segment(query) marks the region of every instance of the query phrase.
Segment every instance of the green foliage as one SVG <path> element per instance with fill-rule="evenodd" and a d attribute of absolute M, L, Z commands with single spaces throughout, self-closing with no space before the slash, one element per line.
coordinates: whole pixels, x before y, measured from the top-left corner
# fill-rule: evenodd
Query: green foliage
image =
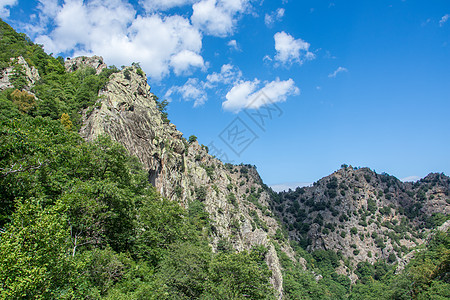
<path fill-rule="evenodd" d="M 274 299 L 274 293 L 271 288 L 268 279 L 271 273 L 264 262 L 264 258 L 265 254 L 256 249 L 251 252 L 245 252 L 227 254 L 221 253 L 213 258 L 210 267 L 210 273 L 206 298 L 213 299 Z"/>
<path fill-rule="evenodd" d="M 370 197 L 367 201 L 367 210 L 371 212 L 371 213 L 375 213 L 377 210 L 377 206 L 376 201 L 371 198 Z"/>
<path fill-rule="evenodd" d="M 195 135 L 191 135 L 188 140 L 188 141 L 190 144 L 196 141 L 197 141 L 197 137 Z"/>
<path fill-rule="evenodd" d="M 236 207 L 237 207 L 238 204 L 237 203 L 236 197 L 234 193 L 231 193 L 227 195 L 227 199 L 229 203 L 230 203 Z"/>
<path fill-rule="evenodd" d="M 209 214 L 205 211 L 205 207 L 204 203 L 198 200 L 195 200 L 189 204 L 188 213 L 189 219 L 191 223 L 196 229 L 201 231 L 204 228 L 208 228 L 210 223 L 210 221 Z"/>
<path fill-rule="evenodd" d="M 21 112 L 26 113 L 27 113 L 31 110 L 36 106 L 35 97 L 27 92 L 25 91 L 20 91 L 16 89 L 10 95 L 11 98 L 13 103 Z"/>
<path fill-rule="evenodd" d="M 157 108 L 161 114 L 162 121 L 165 123 L 169 123 L 170 121 L 168 118 L 167 108 L 169 104 L 169 101 L 165 99 L 166 100 L 160 101 L 156 96 L 154 97 L 156 104 Z"/>
<path fill-rule="evenodd" d="M 205 201 L 206 199 L 207 192 L 206 187 L 202 186 L 195 188 L 196 199 L 201 201 Z"/>
<path fill-rule="evenodd" d="M 213 165 L 208 166 L 203 164 L 200 166 L 203 167 L 206 172 L 209 178 L 214 179 L 214 174 L 215 166 Z"/>
<path fill-rule="evenodd" d="M 56 298 L 56 289 L 65 288 L 70 283 L 65 274 L 72 271 L 73 267 L 67 254 L 67 243 L 69 234 L 65 227 L 64 207 L 58 204 L 45 209 L 39 204 L 43 200 L 30 198 L 25 201 L 17 199 L 14 218 L 5 228 L 5 232 L 1 234 L 0 246 L 0 298 L 5 299 L 18 299 L 25 295 L 38 298 Z"/>

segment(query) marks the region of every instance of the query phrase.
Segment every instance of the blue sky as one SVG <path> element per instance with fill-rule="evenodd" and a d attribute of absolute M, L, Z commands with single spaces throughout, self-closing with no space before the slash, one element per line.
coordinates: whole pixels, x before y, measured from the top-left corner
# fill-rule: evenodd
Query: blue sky
<path fill-rule="evenodd" d="M 295 184 L 315 181 L 339 168 L 342 163 L 358 166 L 364 166 L 402 178 L 418 178 L 433 172 L 450 173 L 449 151 L 450 147 L 450 1 L 436 1 L 385 0 L 375 1 L 286 1 L 217 0 L 65 1 L 45 0 L 37 1 L 1 0 L 0 16 L 17 30 L 26 33 L 49 52 L 66 57 L 95 54 L 103 56 L 107 64 L 119 66 L 139 62 L 149 77 L 148 81 L 157 97 L 170 99 L 169 118 L 186 137 L 195 134 L 200 142 L 211 147 L 210 152 L 225 161 L 254 164 L 267 184 Z"/>

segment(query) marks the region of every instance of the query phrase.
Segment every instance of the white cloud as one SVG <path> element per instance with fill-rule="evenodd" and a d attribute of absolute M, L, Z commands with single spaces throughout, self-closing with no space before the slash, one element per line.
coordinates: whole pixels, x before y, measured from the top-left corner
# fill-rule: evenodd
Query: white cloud
<path fill-rule="evenodd" d="M 147 12 L 160 11 L 164 11 L 175 7 L 179 7 L 192 4 L 198 1 L 194 0 L 162 0 L 164 1 L 158 0 L 140 0 L 139 3 Z"/>
<path fill-rule="evenodd" d="M 348 72 L 348 69 L 344 67 L 338 67 L 334 72 L 329 74 L 328 77 L 331 78 L 335 78 L 339 73 L 344 72 Z"/>
<path fill-rule="evenodd" d="M 402 182 L 414 182 L 420 180 L 421 178 L 420 176 L 416 176 L 412 175 L 414 176 L 410 176 L 400 179 Z"/>
<path fill-rule="evenodd" d="M 10 15 L 10 8 L 18 4 L 18 0 L 1 0 L 0 3 L 0 17 L 3 18 L 8 18 Z"/>
<path fill-rule="evenodd" d="M 276 22 L 277 22 L 281 21 L 284 15 L 285 11 L 285 9 L 283 8 L 278 8 L 278 9 L 270 14 L 265 14 L 265 19 L 264 19 L 266 26 L 270 27 L 271 26 Z"/>
<path fill-rule="evenodd" d="M 269 186 L 276 192 L 288 191 L 289 189 L 294 190 L 298 187 L 303 187 L 310 186 L 313 184 L 310 182 L 286 182 L 288 183 L 274 184 Z"/>
<path fill-rule="evenodd" d="M 296 95 L 300 93 L 299 88 L 295 86 L 294 80 L 290 79 L 281 82 L 278 77 L 275 81 L 265 83 L 264 87 L 258 90 L 257 89 L 260 83 L 259 79 L 255 79 L 252 81 L 242 81 L 235 84 L 231 90 L 226 95 L 226 100 L 222 104 L 223 110 L 231 111 L 236 113 L 245 108 L 256 109 L 264 105 L 267 105 L 269 100 L 272 103 L 284 102 L 289 95 Z M 263 92 L 264 97 L 260 96 Z"/>
<path fill-rule="evenodd" d="M 301 39 L 295 39 L 290 35 L 283 31 L 275 34 L 274 36 L 275 44 L 275 48 L 277 52 L 274 59 L 284 64 L 289 64 L 296 63 L 303 64 L 304 61 L 311 60 L 315 58 L 315 54 L 309 51 L 310 44 L 306 42 Z"/>
<path fill-rule="evenodd" d="M 263 61 L 266 62 L 272 62 L 273 60 L 269 55 L 265 55 L 263 58 Z"/>
<path fill-rule="evenodd" d="M 180 86 L 173 86 L 166 92 L 165 97 L 170 100 L 172 100 L 172 96 L 176 94 L 180 95 L 184 101 L 194 101 L 194 107 L 202 105 L 208 100 L 207 91 L 214 88 L 217 94 L 221 89 L 217 88 L 219 84 L 222 85 L 228 85 L 233 84 L 239 80 L 242 76 L 242 72 L 236 67 L 230 64 L 226 64 L 221 67 L 221 71 L 219 73 L 215 72 L 208 74 L 205 81 L 201 81 L 197 78 L 190 78 L 184 85 Z"/>
<path fill-rule="evenodd" d="M 188 50 L 184 50 L 172 56 L 170 64 L 173 68 L 176 75 L 179 75 L 186 72 L 186 71 L 190 70 L 191 67 L 203 68 L 205 67 L 203 57 L 198 54 L 192 51 Z"/>
<path fill-rule="evenodd" d="M 441 27 L 447 22 L 450 17 L 450 15 L 448 14 L 447 14 L 443 16 L 439 22 L 440 27 Z"/>
<path fill-rule="evenodd" d="M 227 100 L 222 103 L 223 108 L 228 111 L 239 112 L 243 108 L 247 107 L 247 106 L 251 101 L 251 96 L 256 89 L 259 84 L 259 80 L 255 79 L 254 81 L 242 81 L 233 87 L 226 95 Z"/>
<path fill-rule="evenodd" d="M 184 101 L 194 101 L 194 108 L 203 104 L 207 101 L 207 95 L 204 89 L 203 84 L 196 78 L 191 78 L 182 86 L 173 86 L 166 92 L 165 97 L 170 100 L 172 95 L 176 93 L 180 94 Z"/>
<path fill-rule="evenodd" d="M 207 34 L 214 36 L 223 37 L 231 35 L 234 31 L 238 15 L 238 14 L 246 12 L 245 11 L 249 5 L 249 0 L 203 0 L 193 5 L 193 13 L 191 17 L 192 24 Z"/>
<path fill-rule="evenodd" d="M 232 84 L 239 80 L 242 76 L 242 72 L 236 67 L 230 64 L 226 64 L 221 67 L 221 72 L 219 73 L 214 72 L 214 73 L 207 75 L 207 81 L 204 87 L 211 88 L 215 87 L 217 83 L 226 84 Z"/>
<path fill-rule="evenodd" d="M 159 80 L 168 75 L 172 69 L 177 74 L 182 74 L 196 68 L 204 69 L 204 63 L 200 53 L 202 46 L 202 36 L 198 29 L 194 28 L 187 18 L 176 15 L 163 17 L 156 14 L 145 16 L 136 16 L 136 11 L 129 3 L 119 0 L 104 1 L 96 0 L 85 2 L 78 0 L 68 0 L 58 9 L 54 20 L 55 28 L 47 35 L 40 35 L 34 40 L 38 43 L 44 44 L 45 49 L 56 54 L 63 53 L 76 56 L 81 55 L 101 54 L 108 64 L 123 65 L 129 65 L 134 61 L 140 62 L 144 70 L 151 78 Z"/>
<path fill-rule="evenodd" d="M 49 18 L 55 18 L 60 9 L 60 7 L 58 4 L 58 0 L 39 0 L 38 6 L 37 7 L 39 11 L 40 18 L 44 17 Z"/>
<path fill-rule="evenodd" d="M 231 40 L 226 44 L 232 49 L 238 51 L 240 51 L 240 49 L 238 45 L 236 40 Z"/>

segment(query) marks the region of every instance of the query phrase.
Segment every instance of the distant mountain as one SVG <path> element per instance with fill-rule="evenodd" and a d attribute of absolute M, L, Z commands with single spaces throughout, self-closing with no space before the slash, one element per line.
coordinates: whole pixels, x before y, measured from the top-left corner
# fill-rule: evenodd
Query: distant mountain
<path fill-rule="evenodd" d="M 442 224 L 450 212 L 450 178 L 443 174 L 433 173 L 416 182 L 402 182 L 396 178 L 387 174 L 378 174 L 367 168 L 356 169 L 349 166 L 344 167 L 330 175 L 319 180 L 310 187 L 297 188 L 295 191 L 281 192 L 272 198 L 271 206 L 274 212 L 281 220 L 288 232 L 289 238 L 299 242 L 302 246 L 310 251 L 321 249 L 336 251 L 357 263 L 366 260 L 373 263 L 381 259 L 394 263 L 413 248 L 423 243 L 430 229 Z"/>

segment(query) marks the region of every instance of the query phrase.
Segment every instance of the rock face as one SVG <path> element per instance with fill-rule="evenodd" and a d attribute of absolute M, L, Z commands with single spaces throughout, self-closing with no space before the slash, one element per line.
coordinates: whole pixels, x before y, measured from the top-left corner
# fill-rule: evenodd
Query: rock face
<path fill-rule="evenodd" d="M 410 261 L 415 257 L 416 253 L 422 250 L 422 251 L 425 249 L 415 249 L 409 253 L 399 259 L 397 269 L 396 267 L 395 274 L 398 274 L 402 272 Z M 429 242 L 437 232 L 448 232 L 450 228 L 450 220 L 447 220 L 445 223 L 435 229 L 427 238 L 426 242 L 429 243 Z"/>
<path fill-rule="evenodd" d="M 71 72 L 75 71 L 82 66 L 86 66 L 91 67 L 95 70 L 97 75 L 100 74 L 103 69 L 108 67 L 107 66 L 103 61 L 103 57 L 99 56 L 85 57 L 87 56 L 80 56 L 82 57 L 78 57 L 71 59 L 67 59 L 65 62 L 65 68 L 67 72 Z"/>
<path fill-rule="evenodd" d="M 403 183 L 396 178 L 385 174 L 378 174 L 366 168 L 356 169 L 345 167 L 315 183 L 312 187 L 299 188 L 295 191 L 280 193 L 278 199 L 272 203 L 273 211 L 277 213 L 288 229 L 290 238 L 298 241 L 311 251 L 318 249 L 338 251 L 355 262 L 365 261 L 374 262 L 380 259 L 384 259 L 391 263 L 395 262 L 417 245 L 424 243 L 435 214 L 450 214 L 450 178 L 442 174 L 431 174 L 416 183 L 407 182 Z"/>
<path fill-rule="evenodd" d="M 0 90 L 4 90 L 8 88 L 13 88 L 14 86 L 11 79 L 15 76 L 21 76 L 25 78 L 26 83 L 24 87 L 25 90 L 30 91 L 30 89 L 40 78 L 38 70 L 33 66 L 30 67 L 29 65 L 22 56 L 15 59 L 11 59 L 11 66 L 7 68 L 0 73 Z"/>
<path fill-rule="evenodd" d="M 149 173 L 149 180 L 162 195 L 187 207 L 194 200 L 203 202 L 212 222 L 212 232 L 210 242 L 214 250 L 226 243 L 238 251 L 247 250 L 257 245 L 263 245 L 269 249 L 265 259 L 272 272 L 271 282 L 278 292 L 282 296 L 282 275 L 278 256 L 273 243 L 278 243 L 281 249 L 294 259 L 293 251 L 288 244 L 281 241 L 275 241 L 273 237 L 280 228 L 278 223 L 273 217 L 269 208 L 270 196 L 254 167 L 245 165 L 236 166 L 223 163 L 209 155 L 207 149 L 195 142 L 189 144 L 176 129 L 175 125 L 164 122 L 157 107 L 156 98 L 151 92 L 144 76 L 133 66 L 112 75 L 108 84 L 99 94 L 100 98 L 94 110 L 85 113 L 85 121 L 80 133 L 86 140 L 91 140 L 101 134 L 107 134 L 120 143 L 133 155 L 137 156 Z"/>

